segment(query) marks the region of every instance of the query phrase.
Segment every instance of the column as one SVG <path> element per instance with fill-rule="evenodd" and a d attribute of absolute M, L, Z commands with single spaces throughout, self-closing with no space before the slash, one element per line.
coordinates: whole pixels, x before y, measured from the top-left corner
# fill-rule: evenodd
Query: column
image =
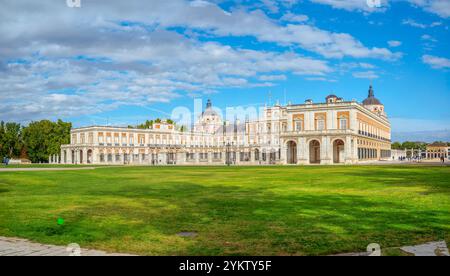
<path fill-rule="evenodd" d="M 194 154 L 194 159 L 196 164 L 200 164 L 200 156 L 199 152 L 195 151 Z"/>
<path fill-rule="evenodd" d="M 352 164 L 354 160 L 353 161 L 352 150 L 352 141 L 351 136 L 346 136 L 344 148 L 345 152 L 344 154 L 345 158 L 344 163 L 347 164 Z"/>
<path fill-rule="evenodd" d="M 211 165 L 212 163 L 213 152 L 211 151 L 207 153 L 208 155 L 208 164 Z"/>
<path fill-rule="evenodd" d="M 330 152 L 330 141 L 329 137 L 325 136 L 323 136 L 321 140 L 321 145 L 320 150 L 321 154 L 320 155 L 321 159 L 320 164 L 331 164 L 332 162 L 331 158 L 332 154 L 332 146 Z"/>
<path fill-rule="evenodd" d="M 287 157 L 288 159 L 287 152 L 287 148 L 286 141 L 284 140 L 281 141 L 282 144 L 280 145 L 281 147 L 281 151 L 280 162 L 283 164 L 287 164 L 288 162 Z"/>
<path fill-rule="evenodd" d="M 87 153 L 87 149 L 85 147 L 83 150 L 83 164 L 87 164 L 87 157 L 88 157 Z"/>
<path fill-rule="evenodd" d="M 69 149 L 66 149 L 67 160 L 67 164 L 72 164 L 72 149 L 68 148 Z"/>
<path fill-rule="evenodd" d="M 306 138 L 305 137 L 301 137 L 298 139 L 297 150 L 297 158 L 298 162 L 296 163 L 304 165 L 308 163 L 308 149 L 307 151 L 308 146 L 306 142 Z"/>

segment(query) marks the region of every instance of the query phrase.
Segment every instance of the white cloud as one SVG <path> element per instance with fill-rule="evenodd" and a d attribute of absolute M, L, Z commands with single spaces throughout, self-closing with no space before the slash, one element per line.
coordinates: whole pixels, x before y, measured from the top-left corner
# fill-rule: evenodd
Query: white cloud
<path fill-rule="evenodd" d="M 307 79 L 305 80 L 312 81 L 316 81 L 331 82 L 336 82 L 336 80 L 334 79 L 330 79 L 323 77 L 308 77 L 304 79 Z"/>
<path fill-rule="evenodd" d="M 430 66 L 435 69 L 446 69 L 450 68 L 450 59 L 444 58 L 445 57 L 440 57 L 429 55 L 423 55 L 422 57 L 422 61 L 426 64 Z"/>
<path fill-rule="evenodd" d="M 263 75 L 259 77 L 259 80 L 264 81 L 282 81 L 287 79 L 288 78 L 284 75 Z"/>
<path fill-rule="evenodd" d="M 309 58 L 294 52 L 301 48 L 319 54 L 327 58 L 342 58 L 346 57 L 394 60 L 401 57 L 401 53 L 395 53 L 386 48 L 370 47 L 349 34 L 332 32 L 309 25 L 296 24 L 304 18 L 291 16 L 290 20 L 296 23 L 282 24 L 270 18 L 262 11 L 257 9 L 249 10 L 239 7 L 226 11 L 216 4 L 204 1 L 145 1 L 141 0 L 117 1 L 84 0 L 80 9 L 67 8 L 63 0 L 59 5 L 49 1 L 3 1 L 0 14 L 0 118 L 24 120 L 58 116 L 78 116 L 111 110 L 123 105 L 134 105 L 143 106 L 157 102 L 168 102 L 180 96 L 207 93 L 229 87 L 252 87 L 273 85 L 272 81 L 282 81 L 286 74 L 294 74 L 308 77 L 328 79 L 328 75 L 333 71 L 328 62 L 317 58 Z M 272 43 L 286 47 L 284 52 L 256 50 L 233 47 L 212 41 L 218 36 L 251 37 L 258 41 Z M 292 5 L 297 1 L 285 0 L 282 5 Z M 186 29 L 186 33 L 174 31 L 174 27 Z M 188 33 L 203 37 L 199 39 Z"/>
<path fill-rule="evenodd" d="M 368 79 L 376 79 L 380 77 L 373 71 L 365 71 L 363 72 L 355 72 L 352 74 L 355 78 Z"/>
<path fill-rule="evenodd" d="M 73 9 L 48 3 L 47 2 L 37 5 L 32 1 L 22 1 L 14 5 L 7 5 L 0 13 L 1 19 L 5 24 L 0 25 L 0 33 L 5 40 L 9 41 L 22 36 L 54 40 L 64 36 L 75 35 L 74 39 L 79 38 L 83 23 L 92 22 L 97 28 L 110 27 L 113 22 L 128 20 L 134 22 L 139 22 L 162 28 L 183 27 L 194 30 L 201 30 L 215 36 L 248 36 L 255 37 L 258 41 L 276 43 L 282 45 L 294 45 L 327 57 L 340 58 L 347 56 L 358 58 L 370 58 L 397 59 L 401 56 L 385 48 L 367 47 L 348 33 L 336 33 L 320 29 L 312 26 L 299 24 L 290 24 L 283 26 L 272 20 L 260 10 L 249 11 L 239 8 L 228 12 L 214 4 L 191 4 L 183 0 L 159 1 L 130 0 L 125 3 L 104 1 L 85 2 L 80 10 L 74 13 Z M 59 16 L 51 16 L 52 20 L 39 20 L 46 13 Z M 23 17 L 16 18 L 14 10 L 21 10 Z M 34 26 L 28 26 L 30 21 L 34 22 Z M 139 29 L 139 27 L 126 27 L 130 29 Z M 58 48 L 62 53 L 67 49 Z M 57 43 L 54 47 L 61 47 Z M 89 34 L 83 34 L 88 38 Z"/>
<path fill-rule="evenodd" d="M 402 45 L 402 42 L 401 41 L 391 40 L 392 41 L 388 41 L 388 45 L 391 47 L 398 47 Z"/>
<path fill-rule="evenodd" d="M 388 0 L 373 0 L 373 4 L 367 0 L 309 0 L 312 2 L 327 5 L 337 9 L 342 9 L 350 11 L 358 11 L 371 12 L 384 11 L 386 6 L 388 5 Z"/>
<path fill-rule="evenodd" d="M 436 21 L 429 24 L 425 24 L 425 23 L 418 22 L 412 19 L 406 19 L 402 20 L 402 22 L 403 25 L 408 25 L 417 28 L 425 29 L 427 28 L 431 28 L 439 26 L 441 26 L 443 23 L 439 21 Z"/>
<path fill-rule="evenodd" d="M 281 17 L 282 22 L 283 21 L 292 22 L 297 23 L 304 22 L 309 20 L 309 17 L 307 15 L 299 14 L 294 14 L 290 12 L 289 12 L 285 14 Z"/>
<path fill-rule="evenodd" d="M 425 34 L 421 36 L 421 39 L 426 41 L 437 42 L 437 40 L 431 36 L 427 34 Z"/>
<path fill-rule="evenodd" d="M 446 0 L 406 0 L 416 6 L 423 8 L 424 10 L 428 12 L 433 13 L 443 18 L 449 18 L 450 16 L 450 1 Z"/>
<path fill-rule="evenodd" d="M 4 68 L 1 76 L 2 84 L 0 88 L 0 117 L 22 120 L 59 116 L 76 116 L 97 113 L 116 108 L 121 105 L 134 105 L 143 106 L 157 102 L 168 102 L 184 93 L 191 95 L 227 87 L 244 87 L 269 86 L 274 84 L 267 83 L 269 73 L 290 72 L 303 75 L 324 75 L 332 71 L 327 62 L 304 57 L 290 52 L 282 53 L 241 49 L 234 49 L 229 46 L 213 42 L 202 42 L 191 40 L 172 32 L 164 31 L 157 31 L 150 33 L 144 33 L 138 30 L 123 32 L 117 30 L 112 34 L 105 35 L 97 32 L 90 42 L 94 45 L 84 45 L 53 47 L 45 45 L 36 45 L 34 50 L 46 54 L 27 58 L 19 62 L 11 62 Z M 267 75 L 259 81 L 250 81 L 260 74 Z M 68 90 L 72 91 L 70 96 L 63 93 Z M 140 43 L 151 40 L 152 44 Z M 85 55 L 85 58 L 72 58 Z"/>
<path fill-rule="evenodd" d="M 328 5 L 336 9 L 341 9 L 349 11 L 359 11 L 367 13 L 374 12 L 384 12 L 390 4 L 390 2 L 396 2 L 392 0 L 369 0 L 373 2 L 370 2 L 367 0 L 309 0 L 312 2 L 320 4 Z M 414 6 L 420 7 L 425 11 L 435 14 L 443 18 L 447 18 L 450 17 L 450 1 L 446 0 L 397 0 L 408 2 Z"/>
<path fill-rule="evenodd" d="M 416 20 L 410 19 L 404 19 L 402 22 L 403 25 L 408 25 L 413 27 L 420 28 L 424 29 L 428 27 L 429 26 L 424 24 L 414 21 Z"/>

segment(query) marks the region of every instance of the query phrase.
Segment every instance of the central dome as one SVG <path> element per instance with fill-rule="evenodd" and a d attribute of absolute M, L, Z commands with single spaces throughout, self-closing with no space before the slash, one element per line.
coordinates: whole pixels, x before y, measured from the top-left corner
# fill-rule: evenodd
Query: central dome
<path fill-rule="evenodd" d="M 212 106 L 211 100 L 208 99 L 205 111 L 201 114 L 204 116 L 219 116 L 217 112 L 216 112 Z"/>
<path fill-rule="evenodd" d="M 369 89 L 369 93 L 367 98 L 363 101 L 363 105 L 382 105 L 382 103 L 376 98 L 375 98 L 373 89 L 372 84 Z"/>

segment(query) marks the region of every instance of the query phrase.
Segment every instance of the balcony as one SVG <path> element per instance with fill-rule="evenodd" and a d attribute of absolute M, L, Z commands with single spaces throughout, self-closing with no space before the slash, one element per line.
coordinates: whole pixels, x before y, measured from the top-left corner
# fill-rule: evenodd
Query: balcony
<path fill-rule="evenodd" d="M 288 131 L 281 133 L 280 137 L 293 136 L 299 136 L 318 135 L 330 135 L 336 134 L 334 135 L 345 134 L 353 134 L 353 130 L 349 129 L 332 129 L 328 130 L 312 130 L 292 131 Z"/>

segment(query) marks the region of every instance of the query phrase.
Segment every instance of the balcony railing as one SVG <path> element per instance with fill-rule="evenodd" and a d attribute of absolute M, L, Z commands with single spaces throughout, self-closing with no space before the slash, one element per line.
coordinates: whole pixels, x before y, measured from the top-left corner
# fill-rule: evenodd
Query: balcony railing
<path fill-rule="evenodd" d="M 327 130 L 312 130 L 292 131 L 288 131 L 281 133 L 281 136 L 302 135 L 316 135 L 335 134 L 349 134 L 353 133 L 353 130 L 349 129 L 329 129 Z"/>

